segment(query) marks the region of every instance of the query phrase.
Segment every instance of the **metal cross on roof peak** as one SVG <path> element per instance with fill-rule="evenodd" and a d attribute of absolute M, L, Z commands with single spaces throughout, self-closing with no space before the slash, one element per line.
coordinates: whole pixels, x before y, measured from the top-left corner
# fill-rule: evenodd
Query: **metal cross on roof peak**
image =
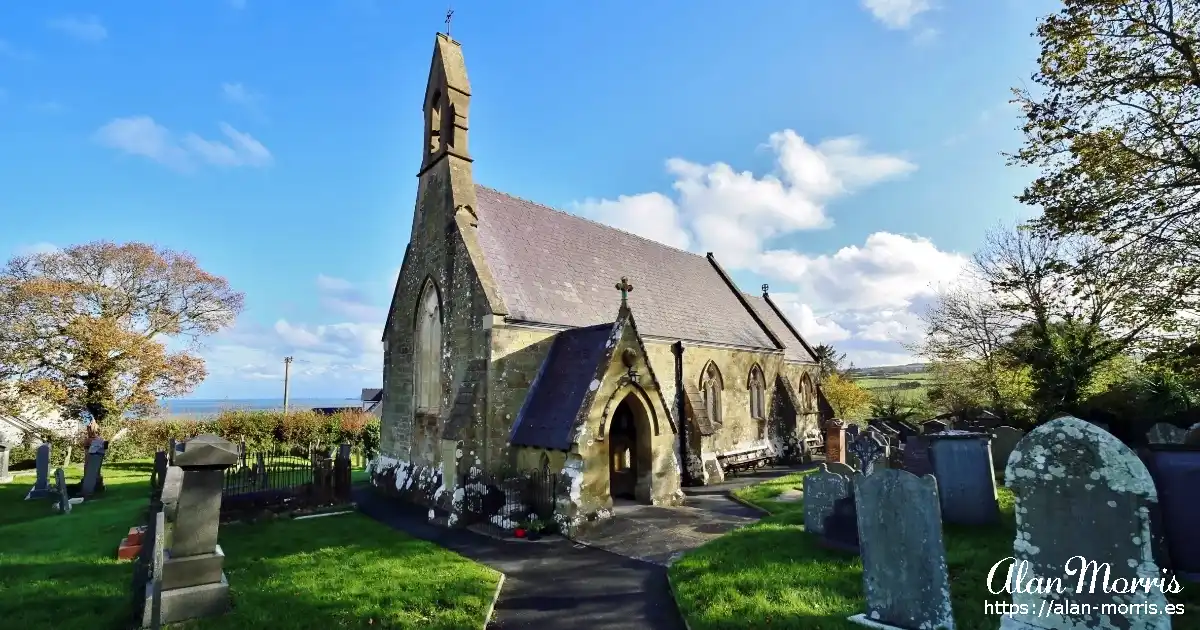
<path fill-rule="evenodd" d="M 628 278 L 626 276 L 622 276 L 619 283 L 614 286 L 621 292 L 621 303 L 623 307 L 627 305 L 627 299 L 628 293 L 634 289 L 634 286 L 628 282 Z"/>
<path fill-rule="evenodd" d="M 446 34 L 449 38 L 450 34 L 451 21 L 454 13 L 453 9 L 448 9 L 445 16 Z"/>

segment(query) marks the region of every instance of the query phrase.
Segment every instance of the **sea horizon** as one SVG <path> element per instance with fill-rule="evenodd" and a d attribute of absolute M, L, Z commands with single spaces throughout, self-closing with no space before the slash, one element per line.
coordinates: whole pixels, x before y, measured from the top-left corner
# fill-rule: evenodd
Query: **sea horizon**
<path fill-rule="evenodd" d="M 283 397 L 275 398 L 181 398 L 160 400 L 159 404 L 165 416 L 194 416 L 215 415 L 226 410 L 281 410 L 283 406 Z M 346 407 L 361 408 L 361 401 L 356 397 L 298 397 L 289 399 L 287 408 L 294 410 L 327 407 Z"/>

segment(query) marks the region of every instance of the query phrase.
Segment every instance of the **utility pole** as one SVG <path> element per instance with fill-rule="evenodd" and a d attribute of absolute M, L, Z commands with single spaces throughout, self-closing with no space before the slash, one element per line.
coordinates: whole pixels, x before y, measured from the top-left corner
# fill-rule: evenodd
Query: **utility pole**
<path fill-rule="evenodd" d="M 293 361 L 293 356 L 288 356 L 284 358 L 285 369 L 284 380 L 283 407 L 283 412 L 286 417 L 288 411 L 289 397 L 290 366 Z"/>

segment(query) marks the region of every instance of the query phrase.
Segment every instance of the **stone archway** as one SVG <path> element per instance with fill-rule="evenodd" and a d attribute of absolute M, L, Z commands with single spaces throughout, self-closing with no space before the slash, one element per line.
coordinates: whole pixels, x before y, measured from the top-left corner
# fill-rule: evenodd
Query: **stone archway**
<path fill-rule="evenodd" d="M 607 422 L 608 463 L 610 499 L 631 499 L 643 503 L 651 503 L 653 483 L 653 433 L 651 427 L 650 411 L 646 406 L 646 401 L 630 390 L 615 408 Z"/>

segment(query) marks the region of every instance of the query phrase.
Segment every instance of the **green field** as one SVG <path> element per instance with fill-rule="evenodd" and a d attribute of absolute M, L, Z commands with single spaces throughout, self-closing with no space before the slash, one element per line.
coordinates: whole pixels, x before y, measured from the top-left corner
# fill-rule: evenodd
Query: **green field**
<path fill-rule="evenodd" d="M 887 373 L 888 368 L 872 368 L 863 373 L 852 375 L 852 380 L 876 398 L 886 400 L 895 395 L 900 401 L 910 404 L 919 404 L 927 402 L 927 393 L 933 377 L 932 373 L 925 371 L 898 373 Z M 863 410 L 862 414 L 869 414 L 869 410 Z"/>

